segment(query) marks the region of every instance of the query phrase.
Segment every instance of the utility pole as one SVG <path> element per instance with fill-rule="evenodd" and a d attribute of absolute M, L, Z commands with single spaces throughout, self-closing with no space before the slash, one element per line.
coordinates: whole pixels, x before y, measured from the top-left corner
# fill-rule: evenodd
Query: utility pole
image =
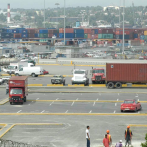
<path fill-rule="evenodd" d="M 65 44 L 65 0 L 64 1 L 64 46 Z"/>
<path fill-rule="evenodd" d="M 123 0 L 123 43 L 122 54 L 124 54 L 124 42 L 125 44 L 124 37 L 124 21 L 125 9 L 125 0 Z"/>
<path fill-rule="evenodd" d="M 45 15 L 45 0 L 44 1 L 44 29 L 46 27 L 45 22 L 46 22 Z"/>
<path fill-rule="evenodd" d="M 120 11 L 121 7 L 121 0 L 120 0 L 119 13 L 119 28 L 121 26 L 120 21 L 121 17 L 120 19 L 120 13 L 121 9 Z"/>

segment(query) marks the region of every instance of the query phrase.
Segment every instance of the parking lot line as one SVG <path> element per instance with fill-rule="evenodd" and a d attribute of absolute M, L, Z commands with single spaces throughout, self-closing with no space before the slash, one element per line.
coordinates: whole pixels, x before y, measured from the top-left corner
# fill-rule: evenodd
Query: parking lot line
<path fill-rule="evenodd" d="M 58 115 L 62 115 L 60 116 L 64 115 L 66 116 L 67 115 L 72 116 L 72 115 L 76 116 L 80 115 L 78 116 L 84 116 L 88 115 L 95 116 L 147 116 L 147 113 L 0 113 L 0 116 L 5 115 L 11 116 L 15 115 L 13 116 L 17 115 L 15 116 L 28 115 L 54 115 L 52 116 Z"/>

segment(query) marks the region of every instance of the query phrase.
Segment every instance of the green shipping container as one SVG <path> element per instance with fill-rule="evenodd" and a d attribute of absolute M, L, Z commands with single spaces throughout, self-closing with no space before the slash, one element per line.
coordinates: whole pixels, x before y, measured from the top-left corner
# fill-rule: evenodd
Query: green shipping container
<path fill-rule="evenodd" d="M 84 34 L 84 38 L 88 38 L 88 34 Z"/>
<path fill-rule="evenodd" d="M 39 38 L 48 38 L 48 34 L 39 34 Z"/>
<path fill-rule="evenodd" d="M 40 39 L 39 42 L 48 42 L 48 39 Z"/>
<path fill-rule="evenodd" d="M 98 39 L 103 39 L 103 34 L 98 34 Z"/>
<path fill-rule="evenodd" d="M 103 34 L 103 39 L 113 39 L 113 34 Z"/>

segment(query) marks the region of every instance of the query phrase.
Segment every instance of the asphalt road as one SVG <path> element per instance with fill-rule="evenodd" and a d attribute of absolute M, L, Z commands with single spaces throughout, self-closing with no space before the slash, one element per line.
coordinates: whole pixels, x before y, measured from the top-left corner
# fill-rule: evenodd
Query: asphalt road
<path fill-rule="evenodd" d="M 70 94 L 66 93 L 29 93 L 29 96 L 27 98 L 28 101 L 23 105 L 11 105 L 8 103 L 0 106 L 0 123 L 6 123 L 10 125 L 17 123 L 21 123 L 21 126 L 16 126 L 10 130 L 7 134 L 2 137 L 4 139 L 40 145 L 43 145 L 47 147 L 56 147 L 60 146 L 65 147 L 83 147 L 86 145 L 85 134 L 86 125 L 90 125 L 91 141 L 91 147 L 98 147 L 102 145 L 102 140 L 107 129 L 109 129 L 113 140 L 113 145 L 121 139 L 122 139 L 124 144 L 124 132 L 127 126 L 133 124 L 138 126 L 131 126 L 131 130 L 133 131 L 133 147 L 139 147 L 142 141 L 144 143 L 144 138 L 147 131 L 147 116 L 134 116 L 134 114 L 139 113 L 147 113 L 147 103 L 142 103 L 143 110 L 138 112 L 124 112 L 125 114 L 129 114 L 129 116 L 120 116 L 120 101 L 127 99 L 137 99 L 140 101 L 146 101 L 146 94 L 139 94 L 135 93 L 74 93 Z M 54 115 L 41 115 L 44 113 L 105 113 L 109 114 L 112 113 L 117 115 L 113 116 L 93 116 L 85 115 L 87 116 L 79 115 L 81 116 L 75 115 L 66 116 Z M 0 98 L 3 99 L 8 97 L 3 89 L 0 89 L 1 96 Z M 43 125 L 42 123 L 58 123 L 63 125 L 51 126 Z M 40 115 L 24 115 L 24 113 L 40 113 Z M 73 100 L 73 102 L 56 102 L 59 100 Z M 85 102 L 77 102 L 80 100 L 93 100 L 93 102 Z M 23 115 L 12 115 L 10 113 L 23 113 Z M 5 115 L 1 115 L 1 113 L 9 113 L 10 115 Z M 22 125 L 25 123 L 32 123 L 32 125 Z M 94 102 L 96 101 L 100 101 L 103 100 L 107 102 Z M 111 100 L 119 102 L 108 102 Z M 40 102 L 39 100 L 45 100 L 44 102 Z M 35 123 L 40 123 L 40 125 L 35 125 Z M 48 102 L 48 100 L 53 100 L 52 102 Z M 137 125 L 142 125 L 140 127 Z"/>

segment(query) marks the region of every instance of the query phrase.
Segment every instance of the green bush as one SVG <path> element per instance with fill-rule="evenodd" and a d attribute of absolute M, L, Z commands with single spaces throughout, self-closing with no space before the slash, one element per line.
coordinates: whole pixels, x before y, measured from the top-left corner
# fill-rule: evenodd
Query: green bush
<path fill-rule="evenodd" d="M 147 147 L 147 133 L 145 138 L 146 142 L 145 143 L 141 143 L 141 147 Z"/>

